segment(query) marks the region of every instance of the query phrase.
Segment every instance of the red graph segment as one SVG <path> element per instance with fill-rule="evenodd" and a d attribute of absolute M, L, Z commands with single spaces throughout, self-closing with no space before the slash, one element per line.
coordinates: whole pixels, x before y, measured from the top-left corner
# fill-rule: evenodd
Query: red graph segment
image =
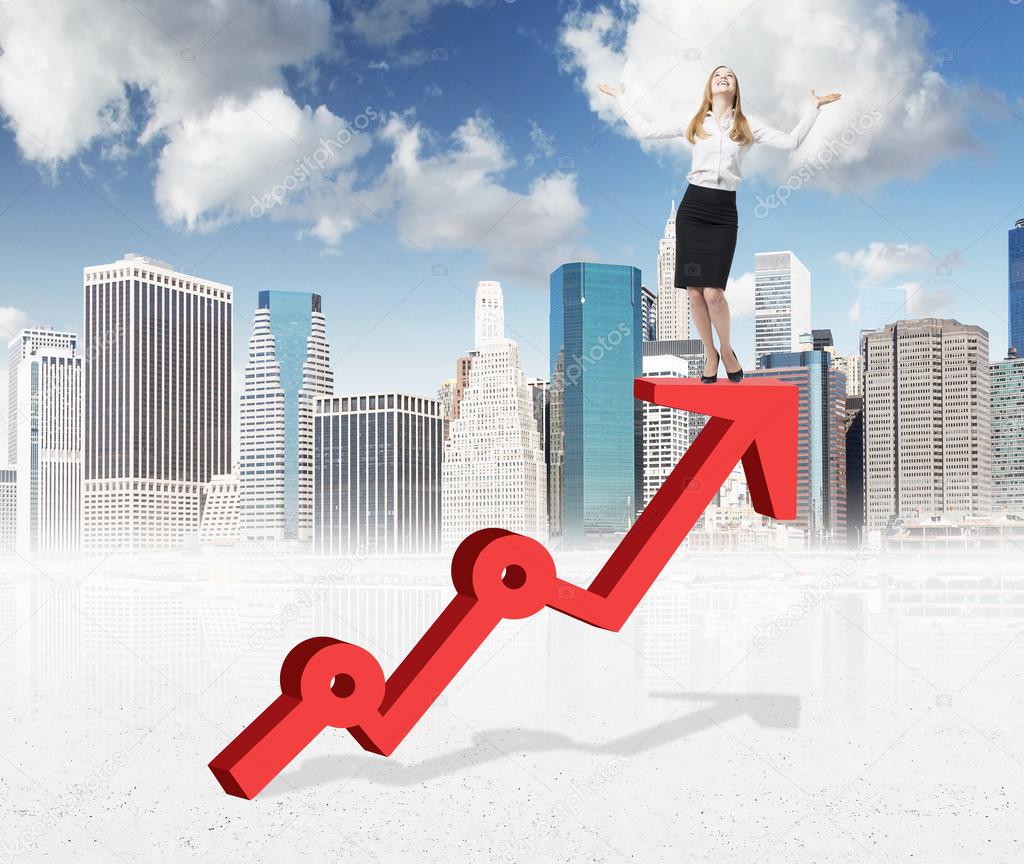
<path fill-rule="evenodd" d="M 483 529 L 466 538 L 452 557 L 452 577 L 457 594 L 386 682 L 378 662 L 364 649 L 326 636 L 307 640 L 291 650 L 282 667 L 280 697 L 209 764 L 226 793 L 252 799 L 326 726 L 347 728 L 364 749 L 387 756 L 395 749 L 502 619 L 531 617 L 546 606 L 598 627 L 618 631 L 629 617 L 737 463 L 742 461 L 753 503 L 758 512 L 781 519 L 795 518 L 798 389 L 770 379 L 734 384 L 704 385 L 694 379 L 642 378 L 635 381 L 635 396 L 654 403 L 713 416 L 586 590 L 558 578 L 550 553 L 535 540 L 498 528 Z"/>

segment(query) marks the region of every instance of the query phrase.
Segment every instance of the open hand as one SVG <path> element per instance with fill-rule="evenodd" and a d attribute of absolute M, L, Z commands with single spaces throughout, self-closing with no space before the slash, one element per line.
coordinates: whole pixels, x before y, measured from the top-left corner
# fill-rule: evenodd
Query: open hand
<path fill-rule="evenodd" d="M 624 93 L 625 89 L 624 83 L 616 86 L 601 83 L 597 85 L 599 90 L 608 95 L 614 97 L 620 96 Z"/>
<path fill-rule="evenodd" d="M 819 97 L 812 88 L 810 92 L 812 97 L 816 102 L 817 107 L 820 108 L 824 105 L 838 100 L 841 98 L 841 94 L 834 92 Z"/>

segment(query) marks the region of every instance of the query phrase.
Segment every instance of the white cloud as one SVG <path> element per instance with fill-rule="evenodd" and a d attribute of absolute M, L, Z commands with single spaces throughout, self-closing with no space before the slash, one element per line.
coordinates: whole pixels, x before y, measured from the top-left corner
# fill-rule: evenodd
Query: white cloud
<path fill-rule="evenodd" d="M 279 89 L 260 91 L 247 105 L 233 99 L 221 102 L 208 114 L 185 120 L 168 135 L 168 142 L 158 157 L 154 196 L 163 219 L 170 224 L 180 223 L 190 230 L 206 230 L 267 212 L 276 219 L 307 215 L 311 203 L 329 198 L 346 199 L 350 197 L 351 173 L 340 173 L 370 149 L 370 137 L 324 108 L 300 107 Z M 336 228 L 324 231 L 334 243 L 355 224 L 355 216 L 340 221 L 335 213 Z"/>
<path fill-rule="evenodd" d="M 180 0 L 174 4 L 109 0 L 72 4 L 62 0 L 34 0 L 0 5 L 0 29 L 3 51 L 0 57 L 0 108 L 11 124 L 21 153 L 33 161 L 55 164 L 101 140 L 111 147 L 134 138 L 143 144 L 175 124 L 213 109 L 226 96 L 247 100 L 262 89 L 283 86 L 282 67 L 304 63 L 329 47 L 330 9 L 328 0 L 270 0 L 246 5 L 239 13 L 237 5 L 219 0 Z M 141 131 L 129 107 L 141 97 L 147 108 Z"/>
<path fill-rule="evenodd" d="M 242 6 L 222 0 L 182 0 L 174 5 L 147 0 L 98 0 L 89 4 L 36 0 L 0 5 L 0 109 L 13 129 L 22 156 L 53 171 L 71 158 L 91 172 L 89 150 L 105 160 L 121 161 L 147 144 L 156 152 L 154 198 L 163 221 L 190 231 L 205 231 L 257 216 L 299 222 L 302 232 L 333 248 L 362 223 L 393 212 L 401 232 L 422 248 L 463 250 L 474 245 L 510 272 L 532 272 L 578 250 L 584 215 L 574 177 L 558 173 L 536 177 L 522 194 L 504 186 L 500 176 L 515 163 L 497 133 L 481 118 L 468 119 L 456 130 L 448 151 L 424 153 L 430 132 L 397 118 L 383 135 L 383 121 L 371 107 L 347 121 L 322 105 L 301 105 L 288 93 L 283 69 L 295 70 L 304 87 L 318 82 L 317 59 L 334 50 L 332 32 L 352 33 L 375 45 L 392 45 L 445 4 L 475 5 L 483 0 L 416 0 L 401 4 L 374 1 L 348 4 L 333 23 L 329 0 L 267 0 Z M 395 149 L 383 174 L 362 173 L 363 160 L 375 141 Z M 429 51 L 419 48 L 391 55 L 372 65 L 383 69 L 423 62 Z M 541 153 L 553 153 L 550 138 L 537 127 L 531 138 Z"/>
<path fill-rule="evenodd" d="M 425 21 L 437 7 L 457 4 L 471 7 L 480 5 L 484 0 L 403 0 L 399 2 L 392 0 L 364 0 L 348 4 L 353 7 L 349 17 L 351 29 L 369 44 L 375 46 L 391 45 L 398 42 Z"/>
<path fill-rule="evenodd" d="M 832 256 L 835 262 L 853 274 L 861 284 L 884 283 L 894 276 L 902 274 L 928 272 L 936 273 L 940 267 L 956 268 L 962 266 L 963 258 L 957 250 L 937 257 L 922 244 L 871 242 L 868 247 L 851 252 L 841 251 Z"/>
<path fill-rule="evenodd" d="M 926 270 L 933 266 L 934 256 L 921 244 L 873 242 L 865 249 L 861 249 L 851 252 L 840 251 L 834 255 L 834 261 L 845 269 L 853 272 L 864 282 L 876 282 L 885 280 L 892 275 Z"/>
<path fill-rule="evenodd" d="M 936 71 L 927 45 L 927 19 L 897 3 L 878 4 L 875 0 L 797 0 L 787 3 L 750 3 L 746 0 L 725 0 L 712 4 L 636 0 L 622 18 L 603 6 L 594 11 L 575 11 L 567 15 L 561 37 L 564 68 L 577 75 L 593 110 L 610 125 L 618 122 L 619 105 L 596 89 L 598 82 L 625 82 L 626 94 L 620 103 L 651 119 L 694 114 L 711 68 L 725 62 L 737 71 L 745 111 L 760 114 L 778 126 L 789 129 L 809 99 L 808 90 L 842 92 L 842 101 L 825 107 L 801 150 L 789 155 L 763 147 L 744 163 L 747 175 L 760 171 L 780 183 L 803 161 L 814 157 L 828 138 L 839 140 L 851 123 L 878 113 L 878 119 L 838 151 L 829 168 L 812 175 L 810 182 L 828 185 L 827 176 L 847 185 L 871 185 L 891 179 L 918 175 L 939 161 L 979 145 L 969 131 L 966 116 L 971 103 L 971 89 L 951 82 Z M 666 145 L 679 149 L 678 139 Z"/>
<path fill-rule="evenodd" d="M 491 267 L 503 275 L 546 276 L 556 264 L 587 252 L 580 245 L 586 211 L 578 197 L 575 176 L 557 172 L 535 178 L 526 193 L 514 192 L 500 183 L 501 175 L 515 164 L 506 146 L 489 121 L 480 115 L 467 119 L 453 132 L 453 148 L 428 155 L 425 151 L 432 137 L 418 124 L 396 116 L 390 120 L 383 133 L 394 147 L 392 159 L 374 193 L 375 200 L 394 202 L 396 227 L 406 242 L 426 250 L 446 249 L 462 251 L 471 246 L 484 252 Z"/>
<path fill-rule="evenodd" d="M 951 286 L 947 284 L 929 288 L 922 287 L 919 283 L 906 283 L 903 287 L 907 287 L 908 293 L 906 318 L 953 317 L 955 296 Z"/>
<path fill-rule="evenodd" d="M 541 158 L 545 158 L 550 159 L 556 152 L 554 136 L 546 131 L 532 119 L 529 120 L 530 130 L 530 138 L 534 148 L 533 152 L 528 154 L 525 161 L 528 165 L 532 165 L 536 161 Z"/>
<path fill-rule="evenodd" d="M 0 339 L 3 346 L 21 329 L 29 323 L 29 319 L 27 313 L 20 309 L 12 306 L 0 306 Z M 6 352 L 2 355 L 6 358 Z"/>
<path fill-rule="evenodd" d="M 728 280 L 726 294 L 731 310 L 741 316 L 751 318 L 754 314 L 754 296 L 755 274 L 751 272 L 746 272 L 739 276 Z"/>

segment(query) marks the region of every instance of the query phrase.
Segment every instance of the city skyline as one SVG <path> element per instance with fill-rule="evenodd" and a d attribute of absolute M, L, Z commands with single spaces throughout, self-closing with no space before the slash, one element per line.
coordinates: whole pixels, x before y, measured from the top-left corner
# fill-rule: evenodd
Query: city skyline
<path fill-rule="evenodd" d="M 303 30 L 299 11 L 290 20 L 302 62 L 269 53 L 247 58 L 231 81 L 219 76 L 198 47 L 224 27 L 205 52 L 210 63 L 240 33 L 271 31 L 270 3 L 235 21 L 213 6 L 189 23 L 171 6 L 161 14 L 162 33 L 129 4 L 111 12 L 105 27 L 152 50 L 112 69 L 88 38 L 67 41 L 67 61 L 105 86 L 65 92 L 38 69 L 0 99 L 8 124 L 0 138 L 0 250 L 6 265 L 0 277 L 0 338 L 36 322 L 72 330 L 78 326 L 77 272 L 86 260 L 113 260 L 129 248 L 237 287 L 235 331 L 247 332 L 259 291 L 300 286 L 348 313 L 329 327 L 336 376 L 352 389 L 397 388 L 430 394 L 450 374 L 448 356 L 431 337 L 456 338 L 472 318 L 473 286 L 483 278 L 505 285 L 508 333 L 519 342 L 528 376 L 547 374 L 546 273 L 568 260 L 635 264 L 652 288 L 666 212 L 684 191 L 685 144 L 637 143 L 601 100 L 591 54 L 568 46 L 593 37 L 590 2 L 574 15 L 556 6 L 494 5 L 485 19 L 460 3 L 401 25 L 411 8 L 372 44 L 347 16 L 313 1 L 306 10 L 350 36 L 344 65 L 324 53 L 327 25 Z M 840 146 L 833 164 L 804 178 L 787 158 L 752 157 L 736 206 L 744 217 L 730 290 L 747 317 L 737 316 L 736 345 L 750 345 L 751 289 L 755 250 L 791 248 L 828 290 L 816 293 L 813 317 L 831 324 L 840 352 L 854 353 L 860 324 L 850 317 L 861 284 L 917 285 L 908 317 L 936 314 L 981 324 L 991 335 L 992 361 L 1007 348 L 1006 233 L 1020 217 L 1019 111 L 1011 91 L 1017 46 L 1009 41 L 1012 3 L 990 19 L 967 7 L 924 3 L 898 6 L 886 31 L 859 6 L 834 10 L 845 25 L 875 35 L 901 59 L 899 97 L 941 107 L 926 130 L 909 122 L 892 82 L 875 68 L 842 75 L 819 27 L 793 33 L 793 48 L 805 47 L 806 78 L 844 91 L 843 112 L 822 117 L 807 142 L 807 158 L 876 106 L 883 119 Z M 754 8 L 698 59 L 679 57 L 680 42 L 642 14 L 616 13 L 633 38 L 608 60 L 630 71 L 629 93 L 641 94 L 677 63 L 639 109 L 648 117 L 694 108 L 706 72 L 719 61 L 734 63 L 748 102 L 782 124 L 797 116 L 806 86 L 771 61 L 777 46 L 753 36 L 766 11 Z M 711 43 L 719 29 L 706 14 L 688 16 L 673 6 L 661 20 L 696 45 Z M 55 30 L 32 32 L 27 5 L 3 10 L 22 45 L 44 51 Z M 330 183 L 349 169 L 380 194 L 343 207 Z M 235 169 L 219 186 L 190 157 L 200 139 Z M 396 359 L 375 357 L 378 342 L 407 345 L 422 359 L 411 375 Z M 253 203 L 290 175 L 297 187 L 260 215 Z M 12 34 L 2 61 L 16 83 L 19 60 Z M 785 206 L 758 205 L 796 176 Z M 292 173 L 298 160 L 328 159 L 300 182 Z M 433 201 L 425 188 L 453 189 L 462 181 L 470 192 Z M 109 98 L 122 107 L 121 122 L 110 126 L 101 108 Z M 228 87 L 247 111 L 197 70 L 201 66 Z M 244 339 L 237 339 L 233 363 L 239 374 L 246 360 Z M 510 40 L 516 50 L 493 57 L 494 40 Z M 451 34 L 478 25 L 474 38 L 457 43 Z M 275 130 L 294 122 L 297 146 Z M 933 219 L 956 200 L 957 220 Z M 489 158 L 473 173 L 473 147 Z M 968 99 L 974 83 L 994 98 Z M 424 190 L 409 182 L 414 170 L 423 170 Z M 951 55 L 965 33 L 979 30 L 967 45 Z M 194 38 L 195 60 L 180 55 Z M 409 161 L 391 166 L 403 146 Z M 288 62 L 309 63 L 301 76 Z M 153 94 L 145 90 L 167 66 Z M 416 119 L 400 117 L 415 104 Z M 547 202 L 553 217 L 537 216 Z"/>

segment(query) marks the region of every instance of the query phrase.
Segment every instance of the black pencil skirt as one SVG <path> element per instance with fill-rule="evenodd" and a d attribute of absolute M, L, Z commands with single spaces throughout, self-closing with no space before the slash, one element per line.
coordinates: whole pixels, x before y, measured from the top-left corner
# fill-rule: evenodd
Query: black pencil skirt
<path fill-rule="evenodd" d="M 715 287 L 725 289 L 731 268 L 737 238 L 738 222 L 735 191 L 718 189 L 688 184 L 676 214 L 676 259 L 674 283 L 676 287 Z"/>

